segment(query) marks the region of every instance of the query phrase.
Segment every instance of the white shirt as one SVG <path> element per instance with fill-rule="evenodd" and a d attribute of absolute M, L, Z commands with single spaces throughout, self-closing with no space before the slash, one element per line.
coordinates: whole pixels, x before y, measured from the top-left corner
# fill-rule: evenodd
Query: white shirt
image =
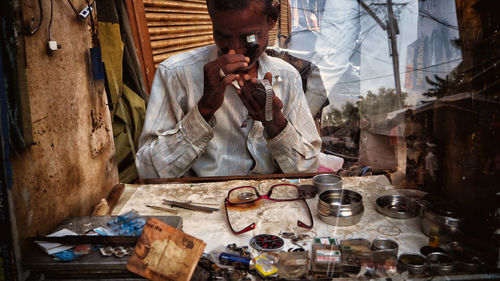
<path fill-rule="evenodd" d="M 214 114 L 215 119 L 213 124 L 208 124 L 198 111 L 197 104 L 203 94 L 203 65 L 217 58 L 217 49 L 215 45 L 210 45 L 171 57 L 159 65 L 153 83 L 136 160 L 137 171 L 141 178 L 160 178 L 180 177 L 190 169 L 198 176 L 214 176 L 245 175 L 251 173 L 276 173 L 281 171 L 285 173 L 312 172 L 317 170 L 321 141 L 310 112 L 301 85 L 300 75 L 292 66 L 280 59 L 269 57 L 264 53 L 259 60 L 258 78 L 263 78 L 266 71 L 273 74 L 273 91 L 284 103 L 283 113 L 288 122 L 284 130 L 271 140 L 264 136 L 264 128 L 260 121 L 248 120 L 246 126 L 242 126 L 249 114 L 232 85 L 226 88 L 223 105 Z"/>

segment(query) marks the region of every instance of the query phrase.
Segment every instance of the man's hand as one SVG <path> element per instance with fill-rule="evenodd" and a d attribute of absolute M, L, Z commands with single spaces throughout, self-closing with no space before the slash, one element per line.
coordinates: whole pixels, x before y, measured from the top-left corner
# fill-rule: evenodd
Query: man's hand
<path fill-rule="evenodd" d="M 269 137 L 272 138 L 279 134 L 287 125 L 287 121 L 281 111 L 283 104 L 281 100 L 273 93 L 272 102 L 272 114 L 273 118 L 272 121 L 266 121 L 265 114 L 266 95 L 262 88 L 264 87 L 256 78 L 252 78 L 247 73 L 242 76 L 244 82 L 239 80 L 241 89 L 238 92 L 252 119 L 262 122 Z M 272 86 L 272 74 L 268 72 L 263 79 L 267 79 Z"/>
<path fill-rule="evenodd" d="M 210 120 L 215 112 L 220 108 L 224 100 L 224 92 L 226 87 L 231 84 L 232 81 L 239 79 L 240 75 L 235 73 L 246 70 L 248 66 L 249 58 L 240 54 L 236 54 L 234 50 L 230 50 L 227 54 L 220 56 L 215 60 L 206 64 L 204 67 L 204 92 L 202 97 L 198 103 L 198 108 L 200 113 L 206 121 Z M 224 77 L 220 76 L 222 72 L 226 75 Z"/>

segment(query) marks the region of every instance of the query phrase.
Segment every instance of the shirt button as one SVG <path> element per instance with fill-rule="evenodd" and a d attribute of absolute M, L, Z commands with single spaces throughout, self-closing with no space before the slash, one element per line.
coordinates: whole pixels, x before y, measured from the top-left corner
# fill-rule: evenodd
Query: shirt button
<path fill-rule="evenodd" d="M 252 143 L 253 139 L 254 138 L 249 138 L 248 142 L 249 140 L 249 143 Z"/>
<path fill-rule="evenodd" d="M 205 137 L 202 139 L 206 142 L 210 141 L 210 138 L 206 136 L 207 137 Z"/>

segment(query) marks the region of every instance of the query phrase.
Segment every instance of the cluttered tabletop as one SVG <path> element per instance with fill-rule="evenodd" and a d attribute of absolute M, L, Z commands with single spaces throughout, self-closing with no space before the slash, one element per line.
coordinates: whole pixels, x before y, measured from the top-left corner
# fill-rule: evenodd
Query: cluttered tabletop
<path fill-rule="evenodd" d="M 117 251 L 125 258 L 117 267 L 126 266 L 129 271 L 151 280 L 257 280 L 263 278 L 275 278 L 280 280 L 321 279 L 353 277 L 371 279 L 397 276 L 401 280 L 433 276 L 460 279 L 470 275 L 477 279 L 500 279 L 499 273 L 484 272 L 484 262 L 479 255 L 463 251 L 463 247 L 456 241 L 439 240 L 439 231 L 435 234 L 436 225 L 425 223 L 418 204 L 426 194 L 417 190 L 395 189 L 385 176 L 341 177 L 324 174 L 305 178 L 242 179 L 204 182 L 174 182 L 151 184 L 126 184 L 110 215 L 92 231 L 96 235 L 110 234 L 113 224 L 128 220 L 143 227 L 142 233 L 125 233 L 126 237 L 137 236 L 129 248 L 101 247 L 94 255 L 117 257 Z M 31 266 L 38 262 L 32 259 Z"/>

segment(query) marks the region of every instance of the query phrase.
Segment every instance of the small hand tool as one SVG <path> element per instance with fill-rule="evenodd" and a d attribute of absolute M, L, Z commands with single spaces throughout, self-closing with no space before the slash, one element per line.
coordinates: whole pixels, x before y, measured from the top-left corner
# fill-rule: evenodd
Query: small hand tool
<path fill-rule="evenodd" d="M 218 208 L 214 208 L 202 206 L 194 205 L 189 203 L 183 202 L 175 201 L 164 199 L 163 200 L 163 204 L 172 206 L 179 207 L 196 211 L 199 211 L 207 213 L 213 213 L 211 212 L 216 211 L 220 210 Z"/>

